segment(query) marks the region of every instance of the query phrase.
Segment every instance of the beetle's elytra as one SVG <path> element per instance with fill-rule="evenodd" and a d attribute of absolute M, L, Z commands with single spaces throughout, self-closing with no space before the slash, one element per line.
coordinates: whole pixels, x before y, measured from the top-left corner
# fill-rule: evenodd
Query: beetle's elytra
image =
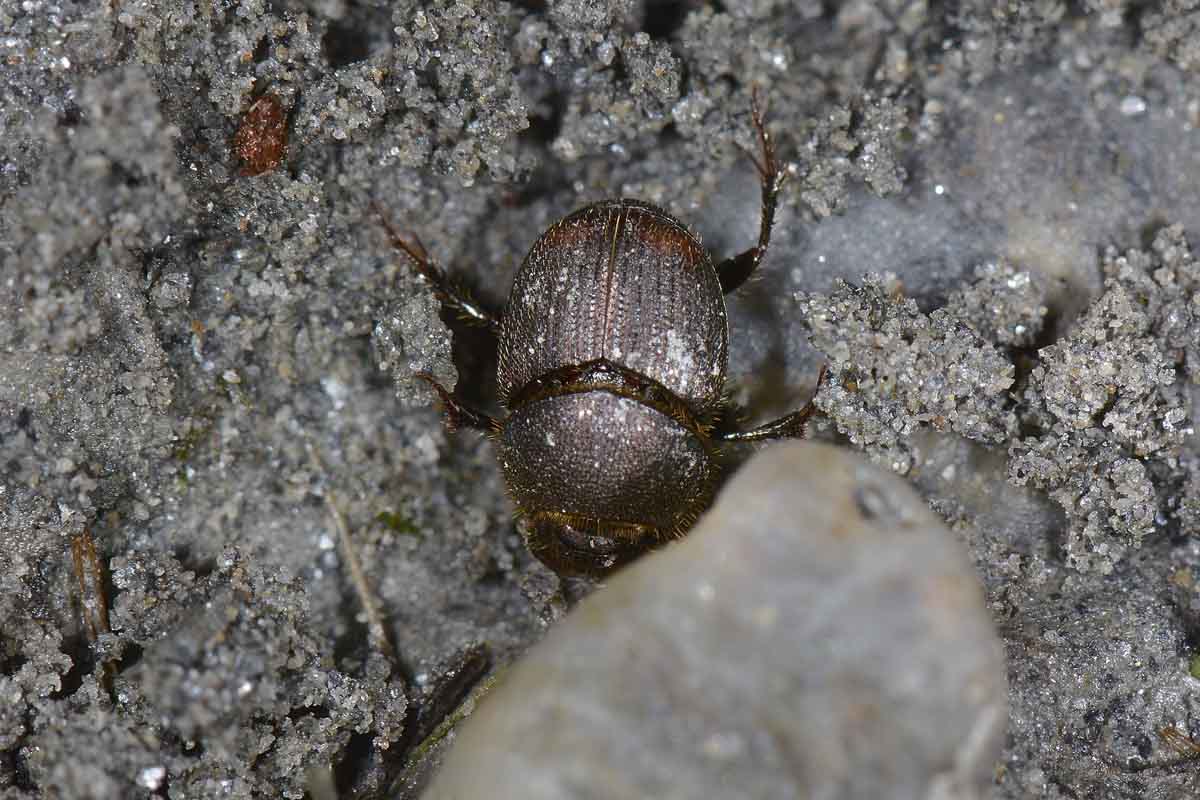
<path fill-rule="evenodd" d="M 484 431 L 495 441 L 499 462 L 530 551 L 559 574 L 602 575 L 689 529 L 711 500 L 721 469 L 718 450 L 724 443 L 801 436 L 813 405 L 752 430 L 714 434 L 713 425 L 721 411 L 727 364 L 728 328 L 724 297 L 748 279 L 767 251 L 778 193 L 787 173 L 779 169 L 755 96 L 751 111 L 764 158 L 755 161 L 761 178 L 762 209 L 758 244 L 719 264 L 683 224 L 663 210 L 637 200 L 619 199 L 589 205 L 560 220 L 538 238 L 517 272 L 504 315 L 491 314 L 455 287 L 419 244 L 399 237 L 385 221 L 395 247 L 404 251 L 446 306 L 498 335 L 498 396 L 508 415 L 500 420 L 468 408 L 426 375 L 444 405 L 449 428 L 468 426 Z"/>

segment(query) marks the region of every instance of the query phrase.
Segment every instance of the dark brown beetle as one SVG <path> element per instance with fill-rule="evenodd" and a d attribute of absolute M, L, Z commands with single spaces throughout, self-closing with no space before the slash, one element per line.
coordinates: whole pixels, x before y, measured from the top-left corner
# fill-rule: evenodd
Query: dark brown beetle
<path fill-rule="evenodd" d="M 498 390 L 509 416 L 498 420 L 464 406 L 430 376 L 422 375 L 441 396 L 450 430 L 464 425 L 487 432 L 496 444 L 500 464 L 531 552 L 560 575 L 603 575 L 661 543 L 686 532 L 711 501 L 721 469 L 719 444 L 801 436 L 813 405 L 752 430 L 714 435 L 713 426 L 723 409 L 728 327 L 723 295 L 742 285 L 760 263 L 768 246 L 778 193 L 787 175 L 779 167 L 755 97 L 751 111 L 763 153 L 762 163 L 752 157 L 761 177 L 762 212 L 758 244 L 719 265 L 684 224 L 657 207 L 627 198 L 585 206 L 556 223 L 537 240 L 517 272 L 503 318 L 489 313 L 455 288 L 418 242 L 405 241 L 384 221 L 394 245 L 406 253 L 446 306 L 470 320 L 486 325 L 498 336 Z"/>

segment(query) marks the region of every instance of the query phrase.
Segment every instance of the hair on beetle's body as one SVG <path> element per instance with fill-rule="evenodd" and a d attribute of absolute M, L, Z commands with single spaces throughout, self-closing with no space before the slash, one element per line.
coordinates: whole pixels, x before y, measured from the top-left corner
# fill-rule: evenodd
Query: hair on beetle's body
<path fill-rule="evenodd" d="M 723 443 L 801 436 L 813 405 L 751 430 L 714 436 L 713 426 L 725 408 L 728 327 L 724 297 L 751 276 L 767 250 L 778 192 L 787 175 L 777 164 L 755 97 L 751 109 L 764 160 L 753 159 L 763 185 L 760 233 L 757 245 L 718 264 L 685 225 L 664 210 L 638 200 L 618 199 L 587 205 L 555 223 L 537 239 L 516 274 L 503 317 L 488 312 L 453 286 L 419 243 L 404 240 L 383 220 L 394 245 L 406 253 L 446 307 L 497 333 L 498 396 L 508 415 L 500 420 L 464 406 L 428 375 L 421 375 L 441 397 L 450 430 L 464 426 L 486 431 L 495 444 L 500 465 L 530 551 L 559 574 L 604 574 L 669 539 L 684 534 L 710 503 L 722 470 L 718 451 Z"/>

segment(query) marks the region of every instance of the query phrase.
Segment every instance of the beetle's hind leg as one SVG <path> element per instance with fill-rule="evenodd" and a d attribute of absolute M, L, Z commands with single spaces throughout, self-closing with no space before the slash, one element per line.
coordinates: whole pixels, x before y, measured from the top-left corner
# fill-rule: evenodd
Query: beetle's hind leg
<path fill-rule="evenodd" d="M 455 284 L 441 267 L 432 259 L 418 238 L 406 239 L 399 234 L 377 203 L 372 202 L 372 207 L 388 235 L 392 246 L 406 254 L 417 271 L 429 281 L 437 298 L 448 308 L 467 321 L 489 328 L 494 333 L 499 333 L 500 319 L 498 314 L 482 306 L 463 288 Z"/>
<path fill-rule="evenodd" d="M 755 246 L 720 263 L 716 268 L 723 292 L 727 294 L 741 286 L 757 268 L 768 248 L 779 192 L 789 174 L 776 160 L 773 143 L 765 126 L 764 117 L 760 107 L 757 86 L 752 91 L 751 111 L 753 123 L 758 134 L 762 157 L 761 161 L 752 154 L 747 153 L 759 173 L 761 186 L 761 210 L 759 239 Z"/>
<path fill-rule="evenodd" d="M 418 372 L 416 377 L 426 382 L 438 395 L 443 407 L 447 429 L 452 432 L 465 427 L 491 434 L 498 432 L 501 426 L 496 419 L 482 412 L 473 409 L 456 400 L 452 393 L 434 379 L 428 372 Z"/>
<path fill-rule="evenodd" d="M 790 414 L 747 431 L 737 431 L 723 434 L 715 437 L 718 441 L 729 442 L 751 442 L 782 438 L 803 438 L 808 420 L 816 411 L 815 399 L 826 379 L 828 372 L 827 366 L 822 366 L 812 397 L 803 408 Z"/>

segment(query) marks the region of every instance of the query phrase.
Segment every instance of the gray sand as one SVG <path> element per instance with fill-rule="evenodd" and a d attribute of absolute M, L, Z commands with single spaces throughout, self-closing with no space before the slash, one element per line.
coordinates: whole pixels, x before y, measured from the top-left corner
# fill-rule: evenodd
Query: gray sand
<path fill-rule="evenodd" d="M 1199 396 L 1197 273 L 1185 242 L 1200 247 L 1200 14 L 1188 0 L 932 4 L 777 2 L 722 3 L 533 2 L 182 4 L 161 0 L 84 4 L 0 0 L 0 798 L 358 796 L 415 795 L 451 741 L 460 700 L 559 623 L 576 594 L 524 551 L 489 445 L 473 434 L 448 435 L 414 371 L 428 370 L 480 405 L 494 402 L 486 344 L 468 332 L 449 333 L 424 285 L 389 246 L 372 211 L 373 201 L 488 303 L 502 305 L 514 270 L 538 232 L 577 206 L 620 194 L 665 205 L 722 255 L 750 246 L 758 229 L 756 173 L 735 145 L 753 150 L 749 89 L 761 86 L 781 155 L 795 164 L 760 278 L 730 300 L 731 396 L 759 421 L 802 405 L 826 362 L 840 379 L 823 388 L 812 435 L 856 449 L 907 478 L 968 546 L 1008 654 L 1011 720 L 993 791 L 997 798 L 1184 798 L 1200 791 L 1187 739 L 1200 743 L 1200 546 L 1200 461 L 1192 410 Z M 265 91 L 287 108 L 290 144 L 278 170 L 244 177 L 231 145 L 244 111 Z M 340 549 L 332 508 L 344 516 L 395 653 L 374 638 Z"/>

